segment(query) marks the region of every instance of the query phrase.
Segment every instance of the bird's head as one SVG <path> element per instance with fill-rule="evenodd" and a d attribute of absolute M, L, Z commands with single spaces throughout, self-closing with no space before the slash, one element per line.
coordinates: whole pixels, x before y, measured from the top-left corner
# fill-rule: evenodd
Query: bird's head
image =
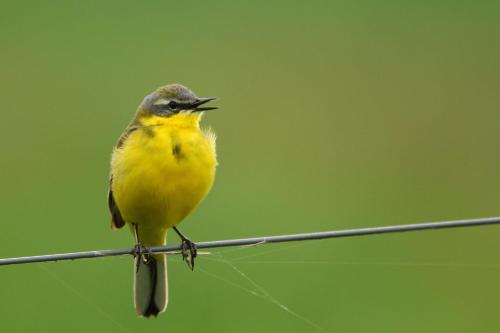
<path fill-rule="evenodd" d="M 213 106 L 201 106 L 215 99 L 216 98 L 198 98 L 193 92 L 183 85 L 177 84 L 171 84 L 159 88 L 154 92 L 147 96 L 141 104 L 140 109 L 152 115 L 163 117 L 170 117 L 179 114 L 190 114 L 192 113 L 216 109 L 219 107 Z"/>

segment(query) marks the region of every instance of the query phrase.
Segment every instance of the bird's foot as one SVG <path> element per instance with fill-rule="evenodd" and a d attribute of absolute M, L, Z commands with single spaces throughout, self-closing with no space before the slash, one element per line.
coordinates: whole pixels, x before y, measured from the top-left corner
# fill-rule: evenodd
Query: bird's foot
<path fill-rule="evenodd" d="M 197 255 L 197 248 L 195 243 L 193 242 L 182 233 L 178 228 L 174 226 L 173 229 L 178 235 L 181 239 L 182 244 L 181 245 L 181 252 L 183 260 L 187 263 L 188 266 L 193 272 L 194 268 L 194 261 Z"/>
<path fill-rule="evenodd" d="M 139 256 L 144 263 L 149 263 L 153 255 L 151 249 L 147 246 L 141 243 L 137 243 L 134 247 L 133 253 L 134 257 L 135 257 Z"/>
<path fill-rule="evenodd" d="M 196 244 L 187 238 L 182 238 L 182 242 L 181 251 L 183 260 L 187 263 L 188 267 L 192 270 L 194 270 L 194 267 L 195 259 L 197 255 L 197 249 Z"/>

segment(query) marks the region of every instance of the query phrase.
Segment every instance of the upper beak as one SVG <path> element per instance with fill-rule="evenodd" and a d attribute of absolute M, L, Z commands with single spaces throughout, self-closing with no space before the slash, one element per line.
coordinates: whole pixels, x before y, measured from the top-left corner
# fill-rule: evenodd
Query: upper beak
<path fill-rule="evenodd" d="M 200 106 L 206 103 L 216 99 L 215 97 L 210 97 L 212 98 L 198 98 L 198 100 L 190 105 L 190 108 L 194 111 L 192 112 L 197 112 L 211 110 L 217 109 L 219 108 L 217 106 L 207 107 Z"/>

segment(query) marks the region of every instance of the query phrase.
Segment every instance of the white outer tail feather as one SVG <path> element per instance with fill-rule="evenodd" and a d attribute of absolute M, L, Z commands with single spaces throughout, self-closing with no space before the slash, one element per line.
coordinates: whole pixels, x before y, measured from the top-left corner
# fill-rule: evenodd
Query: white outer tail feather
<path fill-rule="evenodd" d="M 144 262 L 141 256 L 136 256 L 134 267 L 134 303 L 137 314 L 145 317 L 156 316 L 167 308 L 168 298 L 167 267 L 166 255 L 162 255 L 155 255 L 150 258 L 148 262 Z"/>

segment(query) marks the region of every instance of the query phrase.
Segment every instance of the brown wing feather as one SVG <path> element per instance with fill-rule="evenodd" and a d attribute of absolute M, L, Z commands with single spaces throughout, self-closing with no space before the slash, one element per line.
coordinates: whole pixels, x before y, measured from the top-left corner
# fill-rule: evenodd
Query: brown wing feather
<path fill-rule="evenodd" d="M 112 219 L 112 228 L 115 229 L 121 228 L 126 224 L 115 201 L 113 196 L 112 187 L 112 178 L 111 176 L 110 181 L 108 195 L 108 205 L 109 209 Z M 123 147 L 130 134 L 139 128 L 135 123 L 131 123 L 120 137 L 115 148 L 118 149 L 124 148 Z"/>
<path fill-rule="evenodd" d="M 112 224 L 111 224 L 113 229 L 117 229 L 122 228 L 125 224 L 125 222 L 116 203 L 114 199 L 113 194 L 111 187 L 112 178 L 110 181 L 110 185 L 108 193 L 108 205 L 109 209 L 112 219 Z"/>

